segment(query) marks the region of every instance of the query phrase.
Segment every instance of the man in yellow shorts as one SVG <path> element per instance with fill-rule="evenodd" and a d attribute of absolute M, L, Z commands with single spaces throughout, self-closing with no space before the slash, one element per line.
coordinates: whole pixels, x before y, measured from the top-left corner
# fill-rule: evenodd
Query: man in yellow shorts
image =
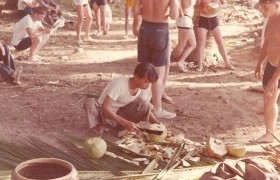
<path fill-rule="evenodd" d="M 125 2 L 124 1 L 125 9 L 125 37 L 128 38 L 129 24 L 129 17 L 131 17 L 133 4 L 134 2 L 134 0 L 124 0 Z"/>

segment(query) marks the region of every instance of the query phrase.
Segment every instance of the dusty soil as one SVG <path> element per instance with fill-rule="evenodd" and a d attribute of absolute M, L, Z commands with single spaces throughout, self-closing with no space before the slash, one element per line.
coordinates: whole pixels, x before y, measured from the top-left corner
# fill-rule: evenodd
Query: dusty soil
<path fill-rule="evenodd" d="M 21 65 L 24 69 L 20 87 L 2 82 L 0 84 L 0 120 L 0 135 L 2 140 L 14 142 L 23 141 L 30 136 L 34 136 L 48 140 L 51 135 L 64 132 L 83 137 L 88 135 L 88 129 L 85 115 L 82 108 L 82 104 L 85 94 L 96 93 L 100 92 L 111 79 L 120 75 L 130 75 L 137 63 L 136 57 L 137 51 L 137 39 L 131 35 L 129 39 L 124 39 L 124 18 L 115 16 L 109 35 L 96 37 L 95 42 L 83 45 L 84 51 L 80 53 L 75 53 L 75 31 L 66 27 L 58 30 L 58 32 L 52 36 L 40 55 L 47 57 L 47 61 L 38 63 L 26 61 L 26 55 L 22 55 L 16 61 L 17 66 Z M 184 133 L 185 137 L 191 140 L 200 142 L 205 141 L 207 137 L 214 136 L 228 142 L 233 141 L 246 142 L 261 135 L 264 131 L 262 93 L 250 89 L 256 89 L 261 90 L 261 82 L 254 77 L 254 70 L 259 54 L 258 43 L 254 39 L 254 34 L 249 32 L 257 27 L 253 24 L 259 23 L 262 19 L 255 18 L 260 16 L 255 10 L 252 16 L 249 8 L 240 3 L 234 6 L 230 5 L 225 9 L 222 24 L 222 28 L 226 47 L 233 63 L 238 68 L 234 71 L 224 69 L 222 63 L 207 68 L 202 72 L 193 71 L 186 73 L 179 73 L 172 65 L 166 89 L 167 94 L 173 98 L 174 105 L 163 103 L 164 108 L 177 112 L 177 117 L 170 120 L 162 120 L 171 130 L 175 134 Z M 0 20 L 0 28 L 1 40 L 9 42 L 11 37 L 12 27 L 16 20 L 13 14 L 4 14 Z M 177 40 L 177 30 L 173 27 L 175 22 L 171 21 L 171 37 L 174 44 Z M 66 12 L 67 16 L 75 19 L 75 12 L 71 9 Z M 96 30 L 92 25 L 92 33 Z"/>

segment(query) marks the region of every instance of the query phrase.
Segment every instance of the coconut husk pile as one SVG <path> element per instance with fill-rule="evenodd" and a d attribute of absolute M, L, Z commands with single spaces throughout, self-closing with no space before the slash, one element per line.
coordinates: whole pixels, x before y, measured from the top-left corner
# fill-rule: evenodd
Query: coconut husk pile
<path fill-rule="evenodd" d="M 274 163 L 278 170 L 280 170 L 280 145 L 274 146 L 270 145 L 262 148 L 265 150 L 269 155 L 270 153 L 270 155 L 269 159 Z"/>
<path fill-rule="evenodd" d="M 148 141 L 146 132 L 140 135 L 133 132 L 129 132 L 124 130 L 124 131 L 119 132 L 119 136 L 120 140 L 118 140 L 114 143 L 118 146 L 133 152 L 137 154 L 145 156 L 147 158 L 136 158 L 131 161 L 137 165 L 143 163 L 146 165 L 153 163 L 154 169 L 160 169 L 160 165 L 169 163 L 173 159 L 175 165 L 177 166 L 173 167 L 178 169 L 183 168 L 194 166 L 212 165 L 216 163 L 197 154 L 198 150 L 204 147 L 201 143 L 195 142 L 185 138 L 183 134 L 179 134 L 174 136 L 169 132 L 166 139 L 164 141 L 157 143 Z M 184 145 L 177 158 L 174 161 L 174 156 L 178 148 L 182 146 L 183 143 Z"/>
<path fill-rule="evenodd" d="M 279 173 L 280 171 L 280 145 L 272 146 L 274 145 L 269 145 L 267 146 L 261 146 L 265 151 L 266 153 L 270 155 L 268 159 L 274 164 L 275 168 Z M 269 131 L 269 132 L 274 138 L 279 144 L 280 142 L 280 140 L 273 134 Z"/>

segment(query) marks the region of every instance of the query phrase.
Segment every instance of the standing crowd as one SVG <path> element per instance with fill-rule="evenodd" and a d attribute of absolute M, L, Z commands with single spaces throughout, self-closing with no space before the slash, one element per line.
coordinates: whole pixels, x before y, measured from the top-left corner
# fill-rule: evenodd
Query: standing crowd
<path fill-rule="evenodd" d="M 160 123 L 159 119 L 165 118 L 170 119 L 176 117 L 176 113 L 164 109 L 162 105 L 163 100 L 171 102 L 172 98 L 165 93 L 165 88 L 169 72 L 170 61 L 176 62 L 179 72 L 189 72 L 185 62 L 191 53 L 195 53 L 197 67 L 197 71 L 202 71 L 206 42 L 208 33 L 212 33 L 226 68 L 232 70 L 236 69 L 231 62 L 226 50 L 222 37 L 218 14 L 220 10 L 225 4 L 225 0 L 123 0 L 125 21 L 124 27 L 126 39 L 129 34 L 129 25 L 130 17 L 133 16 L 132 30 L 134 35 L 138 37 L 137 52 L 137 59 L 139 63 L 131 77 L 120 77 L 113 80 L 107 85 L 98 99 L 87 99 L 83 107 L 86 112 L 89 128 L 98 130 L 98 133 L 102 133 L 109 127 L 120 127 L 132 131 L 141 132 L 136 124 L 140 121 L 148 121 L 152 123 Z M 279 88 L 280 70 L 279 65 L 280 55 L 277 49 L 280 44 L 279 32 L 280 28 L 280 0 L 259 0 L 260 10 L 267 20 L 262 50 L 256 69 L 256 77 L 261 79 L 262 65 L 267 62 L 263 78 L 264 96 L 264 110 L 266 129 L 266 134 L 255 141 L 272 142 L 276 124 L 278 113 L 277 100 L 280 92 Z M 53 0 L 18 0 L 18 7 L 20 20 L 14 26 L 11 43 L 17 51 L 29 49 L 28 61 L 39 61 L 45 59 L 38 54 L 46 43 L 54 29 L 53 27 L 57 19 L 61 19 L 63 15 L 58 6 Z M 81 44 L 85 42 L 95 42 L 90 33 L 93 18 L 92 9 L 96 20 L 97 37 L 101 34 L 106 35 L 110 29 L 110 24 L 113 20 L 111 8 L 106 0 L 73 0 L 77 14 L 76 33 L 76 43 Z M 0 68 L 0 73 L 4 81 L 18 83 L 23 69 L 22 67 L 16 68 L 11 54 L 7 46 L 0 43 L 0 59 L 3 63 Z M 175 20 L 178 31 L 178 44 L 172 50 L 169 34 L 169 19 Z M 195 33 L 193 19 L 195 10 L 198 11 L 197 31 Z"/>

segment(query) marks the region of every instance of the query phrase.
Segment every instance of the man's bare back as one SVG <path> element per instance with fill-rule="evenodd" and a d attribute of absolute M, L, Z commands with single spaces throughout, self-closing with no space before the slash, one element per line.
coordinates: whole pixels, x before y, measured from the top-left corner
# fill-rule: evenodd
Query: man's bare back
<path fill-rule="evenodd" d="M 269 62 L 275 66 L 278 66 L 280 61 L 280 53 L 279 49 L 280 45 L 280 33 L 279 35 L 280 29 L 280 18 L 278 15 L 277 17 L 273 17 L 269 18 L 269 20 L 267 26 L 265 30 L 265 41 L 264 48 L 266 48 L 266 52 Z"/>
<path fill-rule="evenodd" d="M 179 11 L 179 5 L 178 0 L 137 0 L 135 1 L 134 10 L 134 14 L 136 10 L 137 11 L 136 13 L 140 15 L 141 13 L 143 21 L 144 20 L 150 22 L 167 23 L 168 21 L 168 17 L 172 18 L 170 19 L 175 19 L 178 17 Z"/>
<path fill-rule="evenodd" d="M 194 4 L 193 4 L 192 0 L 181 0 L 181 7 L 184 15 L 189 15 L 187 16 L 193 17 L 194 11 L 194 7 L 193 9 Z"/>

